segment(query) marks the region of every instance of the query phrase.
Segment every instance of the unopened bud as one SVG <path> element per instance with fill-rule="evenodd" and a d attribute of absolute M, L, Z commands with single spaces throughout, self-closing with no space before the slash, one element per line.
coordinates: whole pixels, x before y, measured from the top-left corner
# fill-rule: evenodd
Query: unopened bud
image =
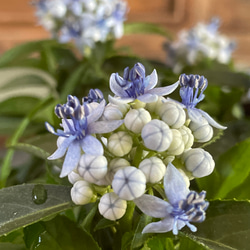
<path fill-rule="evenodd" d="M 132 200 L 139 197 L 144 194 L 146 187 L 146 178 L 144 174 L 141 170 L 131 166 L 120 169 L 120 170 L 117 171 L 112 182 L 112 186 L 115 193 L 121 198 L 125 200 Z"/>
<path fill-rule="evenodd" d="M 101 215 L 103 215 L 104 218 L 114 221 L 119 219 L 125 214 L 127 206 L 127 202 L 124 200 L 120 198 L 113 192 L 111 193 L 107 193 L 102 196 L 98 205 L 98 208 Z"/>
<path fill-rule="evenodd" d="M 162 161 L 162 160 L 156 157 L 151 157 L 143 160 L 139 165 L 139 169 L 143 172 L 146 177 L 146 182 L 152 183 L 156 183 L 160 181 L 163 177 L 165 175 L 166 167 Z"/>
<path fill-rule="evenodd" d="M 130 135 L 123 131 L 119 131 L 119 132 L 112 134 L 108 139 L 108 150 L 113 154 L 116 156 L 121 157 L 129 153 L 132 148 L 133 142 L 132 138 Z"/>
<path fill-rule="evenodd" d="M 193 176 L 198 178 L 202 177 L 207 176 L 213 172 L 215 165 L 215 163 L 212 157 L 209 153 L 204 150 L 200 148 L 196 148 L 194 149 L 190 149 L 183 153 L 182 158 L 183 161 L 186 169 L 190 172 L 191 172 Z"/>
<path fill-rule="evenodd" d="M 160 152 L 167 150 L 171 143 L 173 138 L 171 129 L 169 127 L 165 122 L 155 119 L 153 120 L 152 120 L 143 127 L 141 134 L 144 144 L 148 149 L 154 150 Z"/>
<path fill-rule="evenodd" d="M 183 141 L 185 146 L 185 149 L 187 149 L 191 148 L 194 142 L 194 137 L 191 130 L 187 127 L 184 125 L 178 129 L 182 136 Z"/>
<path fill-rule="evenodd" d="M 124 123 L 127 129 L 135 133 L 140 133 L 144 125 L 148 123 L 151 119 L 151 117 L 150 113 L 146 110 L 142 108 L 138 108 L 140 109 L 131 109 L 126 115 L 124 119 Z"/>
<path fill-rule="evenodd" d="M 91 188 L 89 183 L 83 180 L 78 180 L 80 181 L 75 182 L 72 188 L 71 189 L 71 197 L 73 202 L 78 205 L 82 205 L 86 204 L 90 202 L 93 196 L 93 191 Z"/>
<path fill-rule="evenodd" d="M 172 129 L 173 138 L 171 143 L 168 149 L 168 153 L 171 155 L 178 155 L 182 154 L 185 148 L 181 133 L 176 129 Z"/>

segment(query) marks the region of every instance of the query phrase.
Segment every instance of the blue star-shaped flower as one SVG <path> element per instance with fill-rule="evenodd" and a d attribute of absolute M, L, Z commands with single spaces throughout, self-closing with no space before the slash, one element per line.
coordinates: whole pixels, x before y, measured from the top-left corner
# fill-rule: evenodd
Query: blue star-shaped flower
<path fill-rule="evenodd" d="M 165 193 L 168 199 L 168 202 L 157 197 L 150 195 L 145 194 L 142 196 L 134 200 L 134 201 L 143 213 L 156 218 L 162 218 L 160 221 L 151 223 L 146 226 L 141 233 L 162 233 L 167 232 L 172 230 L 173 234 L 177 235 L 179 230 L 183 228 L 186 224 L 194 233 L 198 229 L 190 222 L 201 222 L 205 220 L 205 211 L 210 203 L 204 200 L 206 193 L 207 192 L 203 191 L 199 194 L 195 192 L 188 189 L 184 180 L 180 172 L 170 163 L 167 167 L 165 176 L 164 177 L 164 185 Z"/>
<path fill-rule="evenodd" d="M 62 119 L 62 125 L 63 130 L 59 130 L 55 131 L 53 127 L 49 123 L 45 123 L 47 130 L 52 133 L 59 136 L 57 143 L 58 148 L 52 155 L 47 158 L 51 160 L 57 159 L 62 157 L 66 154 L 62 168 L 61 172 L 60 177 L 64 177 L 68 175 L 72 170 L 76 168 L 80 159 L 82 149 L 86 154 L 95 155 L 103 155 L 103 148 L 101 142 L 95 137 L 91 134 L 102 133 L 108 133 L 118 128 L 123 122 L 123 120 L 105 121 L 97 121 L 103 113 L 105 106 L 105 100 L 103 100 L 99 103 L 95 103 L 98 105 L 94 110 L 93 107 L 89 107 L 89 104 L 85 103 L 84 102 L 82 106 L 77 98 L 72 96 L 68 96 L 68 102 L 63 105 L 56 105 L 55 112 L 58 117 Z"/>
<path fill-rule="evenodd" d="M 180 90 L 180 95 L 182 99 L 182 103 L 183 105 L 187 110 L 188 115 L 191 120 L 196 123 L 200 123 L 202 121 L 202 117 L 204 117 L 210 125 L 219 129 L 226 129 L 226 127 L 221 125 L 214 120 L 209 114 L 204 111 L 200 109 L 197 109 L 196 106 L 199 102 L 203 100 L 205 96 L 203 93 L 207 87 L 208 83 L 207 79 L 203 76 L 195 75 L 189 75 L 183 74 L 179 76 Z"/>
<path fill-rule="evenodd" d="M 121 102 L 126 103 L 132 102 L 137 99 L 145 103 L 149 103 L 157 101 L 158 96 L 162 96 L 167 95 L 173 92 L 178 86 L 179 82 L 177 82 L 169 86 L 157 88 L 153 88 L 157 85 L 158 77 L 155 69 L 149 76 L 145 76 L 145 67 L 140 63 L 136 63 L 130 71 L 128 67 L 124 69 L 124 73 L 122 78 L 118 73 L 113 73 L 110 78 L 110 88 L 111 90 Z"/>

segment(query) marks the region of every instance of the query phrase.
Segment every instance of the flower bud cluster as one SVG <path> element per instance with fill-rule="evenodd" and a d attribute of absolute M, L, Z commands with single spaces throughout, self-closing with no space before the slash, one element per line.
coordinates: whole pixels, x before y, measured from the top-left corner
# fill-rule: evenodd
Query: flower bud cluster
<path fill-rule="evenodd" d="M 150 189 L 161 188 L 164 180 L 164 188 L 168 187 L 168 182 L 171 177 L 165 175 L 171 175 L 172 171 L 168 171 L 169 165 L 176 166 L 178 179 L 187 190 L 192 179 L 207 176 L 213 172 L 215 164 L 210 153 L 199 147 L 204 143 L 210 141 L 213 136 L 213 129 L 203 116 L 199 123 L 191 120 L 187 111 L 188 107 L 174 100 L 160 96 L 153 98 L 148 103 L 137 99 L 131 102 L 127 102 L 115 96 L 109 98 L 109 102 L 101 111 L 100 106 L 104 102 L 98 103 L 94 101 L 90 103 L 91 97 L 83 99 L 94 109 L 90 111 L 83 108 L 83 117 L 87 115 L 88 127 L 84 127 L 87 133 L 82 133 L 79 140 L 78 136 L 75 143 L 80 143 L 83 151 L 76 167 L 68 175 L 68 179 L 73 185 L 71 192 L 73 202 L 82 205 L 99 200 L 98 208 L 101 215 L 109 220 L 118 220 L 126 213 L 127 203 L 132 201 L 142 203 L 141 197 Z M 98 154 L 89 153 L 82 145 L 90 147 L 94 153 L 94 146 L 89 144 L 88 138 L 90 131 L 92 136 L 102 145 L 103 151 L 99 150 Z M 98 92 L 91 95 L 98 100 L 102 95 Z M 137 65 L 138 74 L 144 71 Z M 68 157 L 69 151 L 65 158 L 74 157 L 74 153 Z M 185 206 L 179 201 L 179 206 Z M 95 123 L 90 123 L 93 118 Z M 118 123 L 121 119 L 124 123 Z M 113 129 L 107 128 L 112 125 Z M 172 206 L 176 205 L 171 201 Z"/>

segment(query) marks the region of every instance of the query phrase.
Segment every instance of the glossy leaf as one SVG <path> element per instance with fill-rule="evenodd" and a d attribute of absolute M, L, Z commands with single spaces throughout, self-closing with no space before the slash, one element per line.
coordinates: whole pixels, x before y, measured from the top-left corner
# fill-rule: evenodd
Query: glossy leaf
<path fill-rule="evenodd" d="M 48 221 L 42 221 L 27 227 L 24 229 L 26 246 L 30 249 L 43 250 L 51 249 L 64 250 L 69 250 L 73 249 L 76 250 L 87 249 L 96 250 L 100 250 L 98 245 L 90 234 L 85 231 L 81 229 L 73 222 L 64 216 L 58 216 L 53 219 Z"/>
<path fill-rule="evenodd" d="M 145 247 L 147 247 L 152 250 L 175 250 L 174 243 L 173 245 L 173 240 L 171 238 L 167 238 L 165 235 L 157 234 L 159 235 L 155 236 L 147 241 L 143 249 L 148 249 Z M 194 249 L 192 248 L 192 250 L 196 250 Z"/>
<path fill-rule="evenodd" d="M 207 211 L 207 217 L 205 221 L 200 224 L 196 224 L 198 231 L 193 234 L 188 233 L 187 235 L 191 238 L 204 244 L 214 250 L 229 250 L 236 249 L 245 250 L 249 249 L 250 218 L 250 201 L 242 201 L 230 200 L 226 201 L 216 200 L 210 202 L 210 205 Z M 187 228 L 185 231 L 190 232 Z"/>
<path fill-rule="evenodd" d="M 37 205 L 34 201 L 34 188 L 37 187 L 35 184 L 23 184 L 1 189 L 0 192 L 0 235 L 6 234 L 11 232 L 17 229 L 28 225 L 72 207 L 72 203 L 70 195 L 70 187 L 65 186 L 53 185 L 43 185 L 47 196 L 43 203 Z M 38 192 L 40 196 L 42 194 Z"/>

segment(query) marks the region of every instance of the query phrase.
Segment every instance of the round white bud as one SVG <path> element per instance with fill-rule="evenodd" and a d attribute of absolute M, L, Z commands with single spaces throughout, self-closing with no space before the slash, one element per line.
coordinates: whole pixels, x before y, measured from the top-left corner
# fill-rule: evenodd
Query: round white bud
<path fill-rule="evenodd" d="M 189 126 L 193 133 L 194 137 L 197 142 L 206 142 L 210 140 L 213 136 L 213 129 L 209 124 L 205 118 L 202 118 L 201 122 L 200 123 L 196 123 L 191 121 L 189 125 Z"/>
<path fill-rule="evenodd" d="M 179 128 L 184 125 L 184 124 L 186 120 L 186 114 L 182 106 L 179 104 L 175 102 L 171 101 L 166 101 L 168 102 L 163 103 L 159 110 L 159 114 L 162 120 L 166 123 L 172 128 Z"/>
<path fill-rule="evenodd" d="M 71 197 L 73 202 L 78 205 L 82 205 L 86 204 L 90 202 L 93 196 L 93 192 L 92 188 L 91 188 L 89 183 L 83 180 L 78 180 L 80 181 L 75 182 L 72 188 L 71 189 Z"/>
<path fill-rule="evenodd" d="M 185 148 L 181 133 L 180 134 L 179 130 L 175 129 L 170 129 L 172 130 L 173 138 L 171 143 L 168 149 L 168 153 L 171 155 L 179 155 L 183 153 Z"/>
<path fill-rule="evenodd" d="M 186 126 L 184 125 L 178 129 L 182 136 L 183 141 L 185 146 L 185 149 L 187 149 L 191 148 L 194 142 L 194 137 L 191 130 Z"/>
<path fill-rule="evenodd" d="M 108 104 L 105 108 L 101 118 L 101 120 L 108 121 L 115 120 L 119 120 L 123 118 L 123 114 L 119 109 L 117 105 L 112 104 Z"/>
<path fill-rule="evenodd" d="M 191 172 L 193 176 L 198 178 L 206 176 L 212 173 L 214 169 L 215 165 L 215 163 L 211 155 L 206 151 L 200 148 L 196 148 L 194 149 L 190 149 L 183 153 L 182 158 L 183 161 L 186 169 L 190 172 Z"/>
<path fill-rule="evenodd" d="M 144 174 L 141 170 L 136 168 L 132 166 L 128 166 L 117 171 L 112 182 L 112 186 L 115 193 L 121 198 L 125 200 L 132 200 L 139 197 L 144 194 L 146 187 L 146 178 Z"/>
<path fill-rule="evenodd" d="M 73 184 L 78 181 L 80 180 L 84 180 L 83 179 L 79 174 L 77 171 L 74 170 L 72 171 L 68 174 L 68 179 L 71 184 Z"/>
<path fill-rule="evenodd" d="M 143 160 L 139 165 L 139 169 L 143 172 L 146 177 L 146 182 L 152 183 L 156 183 L 160 181 L 163 177 L 164 176 L 166 171 L 166 167 L 162 160 L 157 157 L 151 157 Z"/>
<path fill-rule="evenodd" d="M 130 166 L 130 164 L 126 159 L 122 158 L 116 158 L 112 159 L 109 163 L 108 168 L 108 172 L 106 176 L 107 181 L 110 183 L 111 183 L 113 179 L 115 174 L 118 170 L 128 166 Z"/>
<path fill-rule="evenodd" d="M 87 154 L 83 154 L 80 159 L 78 167 L 78 172 L 81 177 L 85 180 L 91 183 L 95 183 L 101 179 L 105 176 L 108 170 L 107 165 L 108 164 L 107 161 L 106 157 L 102 156 L 103 155 L 97 156 Z"/>
<path fill-rule="evenodd" d="M 140 133 L 144 125 L 148 123 L 151 119 L 151 117 L 150 113 L 146 110 L 142 108 L 138 108 L 140 109 L 131 109 L 126 115 L 124 119 L 124 123 L 127 129 L 135 133 Z"/>
<path fill-rule="evenodd" d="M 104 218 L 114 221 L 119 219 L 125 214 L 127 206 L 127 202 L 124 200 L 120 198 L 113 192 L 109 193 L 107 193 L 102 196 L 98 205 L 98 208 L 101 215 L 103 215 Z"/>
<path fill-rule="evenodd" d="M 144 126 L 141 133 L 141 136 L 143 140 L 145 146 L 149 149 L 154 150 L 160 152 L 167 150 L 170 145 L 172 141 L 173 135 L 172 137 L 172 132 L 168 125 L 162 121 L 155 119 L 153 119 Z"/>
<path fill-rule="evenodd" d="M 116 156 L 121 157 L 129 153 L 132 148 L 133 142 L 132 137 L 127 133 L 123 131 L 119 131 L 119 132 L 112 134 L 108 139 L 108 149 L 110 152 Z"/>

